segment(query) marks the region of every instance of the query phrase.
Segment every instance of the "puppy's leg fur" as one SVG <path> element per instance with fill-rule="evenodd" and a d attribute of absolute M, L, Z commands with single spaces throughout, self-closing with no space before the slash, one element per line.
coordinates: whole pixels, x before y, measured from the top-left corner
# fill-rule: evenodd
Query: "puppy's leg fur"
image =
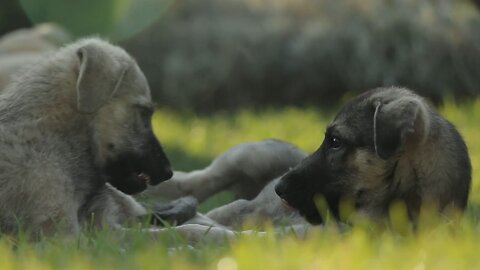
<path fill-rule="evenodd" d="M 130 196 L 119 191 L 107 184 L 95 197 L 91 199 L 89 204 L 84 206 L 81 211 L 84 212 L 81 216 L 86 217 L 81 223 L 84 227 L 95 228 L 108 228 L 114 230 L 122 239 L 129 239 L 129 234 L 134 232 L 138 233 L 138 230 L 133 230 L 125 227 L 125 223 L 129 221 L 136 221 L 136 218 L 147 215 L 147 210 Z M 212 221 L 205 217 L 197 216 L 194 220 L 199 224 L 189 224 L 168 228 L 152 228 L 140 229 L 140 232 L 147 234 L 154 240 L 158 240 L 162 238 L 174 237 L 175 235 L 179 235 L 186 239 L 189 243 L 198 243 L 203 241 L 214 242 L 220 242 L 229 241 L 235 239 L 237 234 L 249 234 L 249 232 L 243 232 L 237 233 Z"/>
<path fill-rule="evenodd" d="M 147 209 L 130 196 L 121 192 L 109 184 L 108 183 L 92 197 L 87 204 L 82 207 L 78 216 L 85 217 L 82 221 L 83 225 L 87 227 L 100 228 L 120 228 L 129 220 L 134 220 L 134 218 L 148 215 Z"/>
<path fill-rule="evenodd" d="M 239 228 L 247 222 L 254 222 L 257 224 L 261 224 L 268 220 L 274 224 L 272 225 L 280 226 L 306 223 L 305 220 L 295 211 L 285 206 L 275 192 L 274 187 L 279 182 L 279 177 L 266 186 L 257 197 L 252 200 L 241 199 L 220 207 L 214 209 L 206 214 L 207 217 L 223 225 L 235 228 Z"/>
<path fill-rule="evenodd" d="M 158 203 L 153 206 L 152 212 L 152 216 L 150 222 L 155 225 L 162 225 L 166 222 L 170 224 L 182 224 L 196 216 L 196 212 L 198 204 L 198 201 L 193 197 L 189 196 L 187 197 L 183 197 L 169 203 Z"/>
<path fill-rule="evenodd" d="M 175 171 L 173 177 L 168 181 L 162 183 L 156 186 L 149 187 L 146 191 L 142 193 L 139 197 L 160 197 L 168 199 L 175 199 L 187 196 L 193 196 L 200 202 L 202 202 L 211 196 L 227 188 L 232 183 L 233 179 L 226 177 L 225 178 L 219 177 L 214 173 L 215 169 L 210 166 L 202 170 L 198 170 L 187 173 L 185 172 Z"/>
<path fill-rule="evenodd" d="M 151 197 L 161 197 L 173 199 L 190 195 L 196 198 L 201 202 L 213 195 L 223 190 L 228 190 L 234 192 L 236 198 L 251 199 L 255 198 L 265 185 L 299 163 L 307 155 L 302 151 L 288 143 L 276 140 L 265 140 L 254 143 L 245 143 L 237 145 L 218 157 L 206 168 L 187 173 L 183 172 L 175 172 L 173 178 L 155 187 L 150 187 L 140 196 Z"/>
<path fill-rule="evenodd" d="M 238 228 L 248 220 L 256 220 L 260 223 L 269 220 L 279 224 L 290 217 L 293 224 L 304 220 L 298 217 L 293 218 L 294 214 L 285 208 L 274 191 L 274 185 L 269 182 L 286 172 L 307 155 L 291 144 L 275 140 L 267 140 L 258 142 L 241 144 L 229 150 L 213 161 L 211 165 L 204 169 L 186 173 L 176 172 L 172 179 L 146 191 L 142 196 L 160 196 L 174 198 L 178 196 L 192 195 L 201 201 L 218 192 L 225 189 L 237 191 L 236 195 L 241 198 L 233 202 L 215 209 L 204 215 L 197 214 L 189 223 L 201 222 L 201 224 L 218 225 L 234 228 Z M 183 220 L 186 212 L 192 212 L 178 200 L 178 207 L 170 205 L 168 209 L 155 209 L 156 215 L 170 218 L 178 221 Z"/>

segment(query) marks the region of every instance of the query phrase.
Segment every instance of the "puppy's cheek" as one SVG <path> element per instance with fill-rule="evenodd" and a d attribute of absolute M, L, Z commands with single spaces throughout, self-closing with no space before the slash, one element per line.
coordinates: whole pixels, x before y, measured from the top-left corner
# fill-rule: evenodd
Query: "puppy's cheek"
<path fill-rule="evenodd" d="M 125 143 L 121 143 L 117 141 L 112 140 L 108 140 L 106 141 L 97 143 L 96 146 L 95 156 L 96 164 L 102 167 L 116 160 L 121 156 L 125 154 L 124 153 L 123 149 L 131 149 L 131 147 L 126 146 Z"/>
<path fill-rule="evenodd" d="M 113 151 L 107 149 L 107 147 L 103 147 L 103 145 L 101 148 L 97 148 L 97 150 L 95 154 L 95 164 L 100 167 L 104 167 L 111 163 L 112 160 L 116 160 L 116 158 L 117 154 Z"/>
<path fill-rule="evenodd" d="M 94 156 L 95 164 L 100 167 L 102 167 L 106 165 L 109 159 L 113 159 L 113 154 L 111 150 L 109 152 L 109 148 L 108 145 L 112 143 L 103 139 L 103 136 L 98 136 L 102 134 L 94 134 L 93 139 L 91 143 L 91 147 L 92 155 Z"/>

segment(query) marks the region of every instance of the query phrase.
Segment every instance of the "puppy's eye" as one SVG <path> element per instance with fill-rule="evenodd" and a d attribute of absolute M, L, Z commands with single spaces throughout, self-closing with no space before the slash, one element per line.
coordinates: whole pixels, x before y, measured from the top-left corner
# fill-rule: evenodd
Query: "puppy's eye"
<path fill-rule="evenodd" d="M 331 149 L 338 149 L 342 147 L 343 143 L 338 137 L 332 137 L 328 140 L 330 140 L 330 143 L 329 144 Z"/>

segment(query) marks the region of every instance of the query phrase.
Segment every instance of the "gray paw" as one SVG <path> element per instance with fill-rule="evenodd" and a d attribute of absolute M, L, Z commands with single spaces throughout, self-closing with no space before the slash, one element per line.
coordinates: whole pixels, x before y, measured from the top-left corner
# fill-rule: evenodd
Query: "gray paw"
<path fill-rule="evenodd" d="M 158 203 L 153 206 L 153 211 L 151 219 L 151 223 L 158 226 L 167 224 L 174 225 L 180 225 L 194 217 L 196 213 L 198 202 L 196 198 L 190 196 L 186 196 L 168 203 Z"/>

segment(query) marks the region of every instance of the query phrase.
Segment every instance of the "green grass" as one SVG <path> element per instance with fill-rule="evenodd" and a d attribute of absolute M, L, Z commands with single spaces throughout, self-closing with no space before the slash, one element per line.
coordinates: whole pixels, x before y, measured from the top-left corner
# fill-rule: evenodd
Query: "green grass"
<path fill-rule="evenodd" d="M 292 236 L 276 237 L 271 235 L 265 238 L 242 238 L 230 244 L 205 243 L 191 249 L 180 239 L 151 240 L 147 236 L 136 233 L 126 241 L 122 241 L 107 231 L 83 236 L 78 239 L 53 238 L 34 243 L 3 237 L 0 241 L 0 269 L 219 269 L 223 270 L 244 269 L 470 269 L 479 268 L 478 245 L 480 241 L 480 203 L 478 171 L 480 164 L 480 143 L 478 134 L 480 125 L 480 100 L 459 106 L 448 102 L 440 111 L 458 127 L 466 140 L 470 151 L 474 172 L 469 208 L 464 218 L 459 220 L 443 220 L 439 222 L 426 222 L 415 236 L 410 232 L 401 213 L 395 216 L 394 230 L 376 228 L 370 224 L 359 224 L 345 233 L 340 233 L 331 225 L 302 241 Z M 237 143 L 272 138 L 279 138 L 296 144 L 308 152 L 314 151 L 322 142 L 324 129 L 333 114 L 320 112 L 310 109 L 292 109 L 257 112 L 242 112 L 236 115 L 218 115 L 210 118 L 191 115 L 180 115 L 173 112 L 160 110 L 154 115 L 154 127 L 176 169 L 189 170 L 203 167 L 219 154 Z M 205 209 L 229 199 L 228 194 L 209 202 Z M 177 250 L 168 249 L 167 246 L 179 246 Z"/>

